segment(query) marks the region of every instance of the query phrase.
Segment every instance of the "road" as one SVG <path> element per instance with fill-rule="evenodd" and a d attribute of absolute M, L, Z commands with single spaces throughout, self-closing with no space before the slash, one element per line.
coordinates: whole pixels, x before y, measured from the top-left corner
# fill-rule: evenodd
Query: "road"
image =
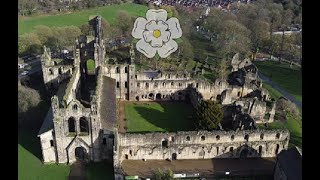
<path fill-rule="evenodd" d="M 282 93 L 284 97 L 290 100 L 296 104 L 299 108 L 302 108 L 302 103 L 297 100 L 296 99 L 296 98 L 291 95 L 287 92 L 278 86 L 269 78 L 265 76 L 259 72 L 258 71 L 258 75 L 263 82 L 270 84 L 273 88 L 277 90 L 281 93 Z"/>

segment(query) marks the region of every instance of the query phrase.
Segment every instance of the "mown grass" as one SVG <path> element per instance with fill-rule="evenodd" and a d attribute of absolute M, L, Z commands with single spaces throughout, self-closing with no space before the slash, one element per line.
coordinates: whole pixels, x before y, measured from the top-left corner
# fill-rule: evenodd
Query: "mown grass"
<path fill-rule="evenodd" d="M 114 23 L 116 19 L 117 13 L 120 11 L 125 11 L 134 16 L 144 16 L 148 8 L 147 6 L 136 4 L 130 3 L 125 4 L 106 6 L 75 12 L 68 14 L 56 15 L 44 16 L 26 17 L 28 18 L 23 17 L 18 19 L 18 35 L 31 32 L 35 26 L 40 25 L 44 25 L 50 27 L 57 26 L 55 27 L 70 26 L 72 25 L 77 26 L 87 23 L 91 15 L 100 15 L 110 23 Z"/>
<path fill-rule="evenodd" d="M 127 132 L 139 132 L 162 131 L 169 131 L 169 132 L 181 130 L 192 130 L 193 126 L 192 120 L 191 116 L 193 111 L 193 107 L 189 104 L 177 102 L 172 103 L 172 102 L 165 103 L 149 102 L 144 103 L 127 103 L 125 106 Z"/>
<path fill-rule="evenodd" d="M 301 71 L 298 67 L 294 66 L 293 65 L 291 69 L 289 64 L 284 62 L 282 63 L 271 61 L 267 61 L 263 62 L 255 62 L 255 64 L 258 68 L 260 72 L 271 79 L 275 83 L 280 87 L 295 97 L 298 101 L 302 102 L 302 76 Z"/>
<path fill-rule="evenodd" d="M 36 136 L 36 134 L 25 131 L 20 131 L 18 137 L 18 179 L 21 180 L 41 179 L 52 180 L 60 179 L 63 180 L 67 180 L 70 170 L 70 165 L 58 165 L 54 164 L 46 165 L 42 164 L 39 158 L 42 157 L 40 147 L 40 140 Z"/>

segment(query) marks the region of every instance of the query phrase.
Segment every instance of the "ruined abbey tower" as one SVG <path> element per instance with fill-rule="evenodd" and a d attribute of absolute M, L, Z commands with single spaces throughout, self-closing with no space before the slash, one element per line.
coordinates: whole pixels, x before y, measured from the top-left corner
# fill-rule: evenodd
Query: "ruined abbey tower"
<path fill-rule="evenodd" d="M 104 39 L 102 38 L 101 17 L 98 16 L 90 19 L 89 23 L 91 27 L 90 35 L 79 37 L 73 50 L 74 54 L 73 60 L 52 59 L 50 49 L 44 48 L 42 59 L 43 78 L 48 90 L 52 93 L 51 106 L 39 132 L 43 158 L 43 162 L 72 163 L 79 159 L 87 161 L 96 161 L 107 160 L 114 161 L 115 174 L 121 174 L 121 162 L 126 159 L 142 160 L 153 159 L 159 160 L 170 159 L 197 159 L 255 157 L 274 157 L 283 149 L 287 149 L 290 136 L 288 130 L 259 130 L 255 127 L 256 123 L 265 123 L 273 121 L 275 110 L 275 103 L 269 99 L 268 92 L 262 89 L 262 83 L 257 76 L 257 69 L 248 59 L 240 60 L 238 54 L 234 56 L 231 63 L 232 71 L 227 81 L 218 79 L 213 83 L 200 79 L 195 78 L 192 72 L 184 71 L 171 71 L 165 72 L 157 70 L 137 71 L 135 64 L 135 52 L 131 45 L 127 46 L 127 57 L 122 58 L 106 50 Z M 229 114 L 235 128 L 229 130 L 209 131 L 196 131 L 135 133 L 119 133 L 117 127 L 117 100 L 128 101 L 189 101 L 195 108 L 201 100 L 212 99 L 227 107 L 236 109 Z"/>

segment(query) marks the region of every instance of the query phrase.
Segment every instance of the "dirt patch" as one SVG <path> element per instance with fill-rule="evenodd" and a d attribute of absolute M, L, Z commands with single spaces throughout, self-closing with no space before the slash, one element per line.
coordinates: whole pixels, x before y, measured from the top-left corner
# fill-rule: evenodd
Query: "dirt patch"
<path fill-rule="evenodd" d="M 267 159 L 261 158 L 254 158 L 245 160 L 235 159 L 211 159 L 189 160 L 176 160 L 172 161 L 160 160 L 149 160 L 145 161 L 139 160 L 124 160 L 121 165 L 126 175 L 138 175 L 139 177 L 148 178 L 152 177 L 154 171 L 159 169 L 171 169 L 175 173 L 199 173 L 201 177 L 211 177 L 215 175 L 224 175 L 226 171 L 230 172 L 230 175 L 245 176 L 268 175 L 272 175 L 275 162 L 274 158 Z"/>

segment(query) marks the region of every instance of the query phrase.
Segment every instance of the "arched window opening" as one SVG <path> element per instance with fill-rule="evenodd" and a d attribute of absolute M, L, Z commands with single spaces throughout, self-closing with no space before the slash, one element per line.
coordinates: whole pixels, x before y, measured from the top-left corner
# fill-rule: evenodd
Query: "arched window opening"
<path fill-rule="evenodd" d="M 129 153 L 131 157 L 132 155 L 132 150 L 129 150 Z"/>
<path fill-rule="evenodd" d="M 262 146 L 260 144 L 258 152 L 259 154 L 260 156 L 262 152 Z"/>
<path fill-rule="evenodd" d="M 219 147 L 216 147 L 216 152 L 218 156 L 219 153 Z"/>
<path fill-rule="evenodd" d="M 50 140 L 50 146 L 53 147 L 54 147 L 54 141 L 52 140 Z"/>
<path fill-rule="evenodd" d="M 128 69 L 129 68 L 125 67 L 125 73 L 128 73 Z"/>
<path fill-rule="evenodd" d="M 201 136 L 201 141 L 204 141 L 205 140 L 205 136 Z"/>
<path fill-rule="evenodd" d="M 162 140 L 162 147 L 164 148 L 168 148 L 168 140 Z"/>
<path fill-rule="evenodd" d="M 72 111 L 77 111 L 78 107 L 77 108 L 77 104 L 74 104 L 72 108 L 74 110 Z"/>
<path fill-rule="evenodd" d="M 264 135 L 263 132 L 260 136 L 260 139 L 263 140 L 264 139 Z"/>
<path fill-rule="evenodd" d="M 186 141 L 190 141 L 190 136 L 187 136 L 186 139 Z"/>
<path fill-rule="evenodd" d="M 50 67 L 49 71 L 50 75 L 54 75 L 54 72 Z"/>
<path fill-rule="evenodd" d="M 118 89 L 120 85 L 118 81 L 116 84 L 116 85 Z"/>
<path fill-rule="evenodd" d="M 239 98 L 241 93 L 241 92 L 239 91 L 237 95 Z"/>
<path fill-rule="evenodd" d="M 75 119 L 72 117 L 71 116 L 68 120 L 68 128 L 69 132 L 76 132 L 75 129 L 76 125 L 75 127 Z"/>
<path fill-rule="evenodd" d="M 279 139 L 280 137 L 280 133 L 277 133 L 276 135 L 276 139 Z"/>
<path fill-rule="evenodd" d="M 120 73 L 119 67 L 116 67 L 116 73 Z"/>
<path fill-rule="evenodd" d="M 58 71 L 59 75 L 63 74 L 62 73 L 62 68 L 59 68 Z"/>
<path fill-rule="evenodd" d="M 230 147 L 230 152 L 233 152 L 233 147 Z"/>
<path fill-rule="evenodd" d="M 244 138 L 247 142 L 249 139 L 249 135 L 247 133 Z"/>
<path fill-rule="evenodd" d="M 234 135 L 231 135 L 231 140 L 234 140 Z"/>
<path fill-rule="evenodd" d="M 218 134 L 216 137 L 216 140 L 220 140 L 220 136 Z"/>
<path fill-rule="evenodd" d="M 89 133 L 88 122 L 85 117 L 81 117 L 80 120 L 80 131 L 81 133 L 85 133 L 88 134 Z"/>

